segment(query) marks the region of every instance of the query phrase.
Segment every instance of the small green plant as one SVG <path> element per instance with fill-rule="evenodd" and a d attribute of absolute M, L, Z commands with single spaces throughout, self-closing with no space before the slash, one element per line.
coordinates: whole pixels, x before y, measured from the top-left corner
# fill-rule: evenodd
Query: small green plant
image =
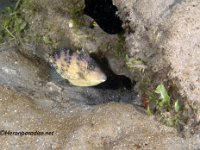
<path fill-rule="evenodd" d="M 52 43 L 51 40 L 48 35 L 44 35 L 42 38 L 43 42 L 46 44 L 51 44 Z"/>
<path fill-rule="evenodd" d="M 151 105 L 154 107 L 148 106 L 149 108 L 148 107 L 148 112 L 152 111 L 151 113 L 153 113 L 153 111 L 160 111 L 165 110 L 169 110 L 171 106 L 170 103 L 170 96 L 169 96 L 167 91 L 163 84 L 159 84 L 161 85 L 158 85 L 155 91 L 153 92 L 155 93 L 149 92 L 148 95 L 149 105 Z"/>
<path fill-rule="evenodd" d="M 128 54 L 127 56 L 126 54 L 125 59 L 126 64 L 130 70 L 136 70 L 136 69 L 141 71 L 144 72 L 147 67 L 143 61 L 138 59 L 133 58 L 129 58 Z"/>
<path fill-rule="evenodd" d="M 159 100 L 158 101 L 158 105 L 161 107 L 170 107 L 170 98 L 166 89 L 163 84 L 159 84 L 161 85 L 158 85 L 155 91 L 155 93 L 159 94 L 160 96 Z"/>
<path fill-rule="evenodd" d="M 150 115 L 155 114 L 155 113 L 160 115 L 160 120 L 165 124 L 169 126 L 176 126 L 179 124 L 181 117 L 181 112 L 183 107 L 180 101 L 178 100 L 176 100 L 173 104 L 173 102 L 170 97 L 164 85 L 163 84 L 159 84 L 154 92 L 149 92 L 148 95 L 148 101 L 147 110 L 146 110 L 148 115 Z"/>
<path fill-rule="evenodd" d="M 19 10 L 19 6 L 21 2 L 21 0 L 18 0 L 15 6 L 16 7 L 6 7 L 4 11 L 3 11 L 1 15 L 2 15 L 2 22 L 0 32 L 1 32 L 0 37 L 2 43 L 8 39 L 13 39 L 17 40 L 18 37 L 21 37 L 21 35 L 24 30 L 27 26 L 27 23 L 22 17 Z"/>

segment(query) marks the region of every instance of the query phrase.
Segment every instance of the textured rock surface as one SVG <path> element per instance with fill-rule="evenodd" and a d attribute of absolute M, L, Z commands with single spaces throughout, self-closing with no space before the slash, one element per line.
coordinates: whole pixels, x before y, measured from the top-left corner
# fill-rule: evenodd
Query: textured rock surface
<path fill-rule="evenodd" d="M 200 24 L 200 20 L 198 16 L 200 9 L 200 4 L 198 0 L 191 1 L 191 0 L 184 1 L 180 0 L 154 1 L 153 0 L 147 1 L 144 0 L 140 1 L 133 0 L 133 1 L 118 0 L 114 0 L 114 4 L 117 5 L 121 14 L 120 15 L 125 25 L 127 21 L 130 29 L 135 32 L 126 34 L 126 46 L 130 57 L 141 60 L 145 62 L 147 70 L 153 71 L 156 76 L 157 82 L 163 82 L 166 78 L 171 79 L 178 86 L 180 94 L 184 97 L 186 96 L 188 100 L 200 102 L 200 96 L 199 98 L 200 91 L 199 86 L 200 88 L 200 67 L 200 61 L 198 57 L 200 53 L 200 48 L 199 44 L 200 40 L 200 30 L 199 28 Z"/>
<path fill-rule="evenodd" d="M 62 115 L 62 109 L 58 109 L 56 112 L 52 112 L 51 109 L 40 109 L 34 100 L 12 89 L 0 86 L 0 110 L 1 118 L 0 122 L 1 130 L 0 142 L 2 148 L 7 149 L 72 149 L 76 150 L 81 149 L 120 149 L 192 149 L 197 148 L 200 143 L 197 136 L 190 139 L 183 139 L 176 136 L 176 133 L 173 128 L 168 128 L 161 125 L 136 110 L 133 106 L 125 104 L 120 104 L 112 103 L 104 105 L 95 106 L 90 110 L 86 110 L 81 113 L 72 112 L 66 115 Z M 25 135 L 21 136 L 17 135 L 4 135 L 2 130 L 14 132 L 33 132 L 37 131 L 42 132 L 53 132 L 53 135 L 33 135 L 35 136 Z"/>

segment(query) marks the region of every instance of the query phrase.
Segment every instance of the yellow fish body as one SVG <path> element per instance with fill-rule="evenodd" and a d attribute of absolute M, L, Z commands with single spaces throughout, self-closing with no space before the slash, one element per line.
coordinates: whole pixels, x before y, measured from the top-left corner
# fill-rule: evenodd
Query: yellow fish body
<path fill-rule="evenodd" d="M 99 67 L 93 59 L 86 53 L 82 51 L 72 51 L 74 50 L 64 48 L 55 52 L 50 58 L 50 61 L 55 68 L 56 70 L 63 78 L 68 80 L 72 85 L 79 86 L 94 86 L 106 81 L 107 77 L 106 76 Z"/>

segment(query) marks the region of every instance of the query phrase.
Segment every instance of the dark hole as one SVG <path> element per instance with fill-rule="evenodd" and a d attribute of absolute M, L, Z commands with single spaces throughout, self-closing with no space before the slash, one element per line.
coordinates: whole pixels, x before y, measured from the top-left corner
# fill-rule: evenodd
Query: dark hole
<path fill-rule="evenodd" d="M 95 87 L 95 88 L 104 89 L 110 89 L 115 90 L 120 88 L 124 88 L 128 90 L 131 90 L 132 88 L 135 84 L 135 82 L 133 82 L 127 77 L 123 75 L 116 75 L 111 69 L 109 65 L 108 60 L 104 57 L 100 57 L 94 53 L 91 53 L 90 55 L 97 63 L 102 70 L 106 74 L 107 78 L 108 79 L 104 82 L 96 86 Z"/>
<path fill-rule="evenodd" d="M 118 16 L 116 15 L 117 9 L 117 7 L 113 5 L 112 0 L 85 0 L 85 4 L 84 13 L 89 16 L 93 18 L 102 29 L 106 32 L 110 34 L 115 34 L 123 32 L 122 23 L 122 22 Z"/>

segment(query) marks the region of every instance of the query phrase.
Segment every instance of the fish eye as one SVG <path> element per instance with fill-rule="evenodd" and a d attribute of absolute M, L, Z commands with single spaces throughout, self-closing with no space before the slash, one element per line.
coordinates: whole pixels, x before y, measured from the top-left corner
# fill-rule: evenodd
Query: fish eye
<path fill-rule="evenodd" d="M 95 65 L 91 64 L 88 64 L 87 69 L 90 70 L 94 70 L 95 69 Z"/>

